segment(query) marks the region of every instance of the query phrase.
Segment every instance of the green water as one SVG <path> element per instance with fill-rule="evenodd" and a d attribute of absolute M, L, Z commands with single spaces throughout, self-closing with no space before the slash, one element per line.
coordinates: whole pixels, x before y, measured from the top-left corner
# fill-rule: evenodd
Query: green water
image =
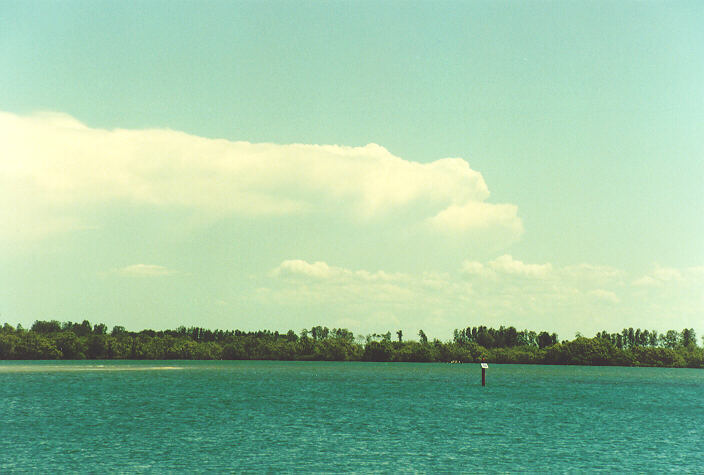
<path fill-rule="evenodd" d="M 25 471 L 335 471 L 616 471 L 621 472 L 704 471 L 704 371 L 683 369 L 492 365 L 487 372 L 487 386 L 482 388 L 479 365 L 292 362 L 90 362 L 0 362 L 0 472 Z"/>

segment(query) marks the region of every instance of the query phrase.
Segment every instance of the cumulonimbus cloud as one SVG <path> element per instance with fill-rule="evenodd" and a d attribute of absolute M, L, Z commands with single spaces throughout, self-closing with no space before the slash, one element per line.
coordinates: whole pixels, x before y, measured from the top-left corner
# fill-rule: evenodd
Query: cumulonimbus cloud
<path fill-rule="evenodd" d="M 106 130 L 89 127 L 65 114 L 42 113 L 28 116 L 0 112 L 0 215 L 16 232 L 41 235 L 40 226 L 47 233 L 82 226 L 77 209 L 114 202 L 153 206 L 183 207 L 217 215 L 263 216 L 319 213 L 323 215 L 346 214 L 355 219 L 367 220 L 382 219 L 397 211 L 442 233 L 497 232 L 513 240 L 523 231 L 514 205 L 488 203 L 489 192 L 481 174 L 461 158 L 446 158 L 427 163 L 412 162 L 393 155 L 380 145 L 356 146 L 254 143 L 205 138 L 171 130 Z"/>

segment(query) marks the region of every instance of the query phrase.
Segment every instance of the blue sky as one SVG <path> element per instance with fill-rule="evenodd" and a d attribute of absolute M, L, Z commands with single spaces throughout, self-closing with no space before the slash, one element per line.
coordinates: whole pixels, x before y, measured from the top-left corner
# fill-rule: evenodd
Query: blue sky
<path fill-rule="evenodd" d="M 482 324 L 557 330 L 562 336 L 635 326 L 657 329 L 692 327 L 704 334 L 704 196 L 704 6 L 699 2 L 346 2 L 0 2 L 0 215 L 7 225 L 0 232 L 0 321 L 31 323 L 34 319 L 88 320 L 140 329 L 194 324 L 226 328 L 295 330 L 316 324 L 347 327 L 360 334 L 398 329 L 449 338 L 453 328 Z"/>

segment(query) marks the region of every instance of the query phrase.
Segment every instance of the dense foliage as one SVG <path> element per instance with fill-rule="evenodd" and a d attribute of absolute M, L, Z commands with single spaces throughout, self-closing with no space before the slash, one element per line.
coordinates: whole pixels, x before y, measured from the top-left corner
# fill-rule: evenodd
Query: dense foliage
<path fill-rule="evenodd" d="M 0 328 L 0 359 L 206 359 L 367 361 L 394 362 L 478 362 L 484 358 L 487 362 L 507 363 L 599 365 L 687 367 L 704 368 L 704 349 L 697 345 L 694 329 L 672 330 L 662 334 L 652 331 L 629 328 L 619 333 L 598 332 L 594 338 L 586 338 L 578 334 L 574 340 L 558 342 L 556 333 L 517 330 L 513 327 L 488 328 L 483 326 L 455 330 L 452 342 L 429 341 L 422 329 L 418 332 L 419 341 L 404 341 L 402 330 L 397 331 L 393 341 L 391 332 L 356 337 L 348 330 L 317 326 L 297 333 L 291 330 L 285 333 L 267 331 L 247 332 L 236 330 L 210 330 L 197 327 L 180 327 L 174 330 L 131 332 L 117 325 L 109 332 L 105 324 L 91 325 L 87 320 L 81 323 L 50 321 L 36 321 L 29 330 L 7 324 Z"/>

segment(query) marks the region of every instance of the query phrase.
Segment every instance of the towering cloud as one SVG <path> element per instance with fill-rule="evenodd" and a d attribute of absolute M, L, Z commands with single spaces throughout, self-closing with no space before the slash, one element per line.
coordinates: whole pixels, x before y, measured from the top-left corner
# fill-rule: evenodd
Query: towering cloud
<path fill-rule="evenodd" d="M 489 191 L 480 173 L 471 169 L 466 161 L 458 158 L 446 158 L 427 163 L 412 162 L 398 157 L 376 144 L 357 147 L 322 145 L 255 143 L 210 139 L 170 130 L 106 130 L 91 128 L 66 115 L 43 113 L 27 117 L 0 112 L 0 212 L 6 224 L 4 232 L 21 236 L 42 235 L 85 225 L 81 213 L 90 207 L 116 203 L 197 210 L 215 216 L 237 215 L 250 217 L 317 214 L 361 221 L 379 220 L 398 212 L 408 225 L 421 224 L 443 234 L 456 235 L 469 231 L 499 233 L 509 240 L 515 239 L 523 230 L 514 205 L 488 203 Z"/>

